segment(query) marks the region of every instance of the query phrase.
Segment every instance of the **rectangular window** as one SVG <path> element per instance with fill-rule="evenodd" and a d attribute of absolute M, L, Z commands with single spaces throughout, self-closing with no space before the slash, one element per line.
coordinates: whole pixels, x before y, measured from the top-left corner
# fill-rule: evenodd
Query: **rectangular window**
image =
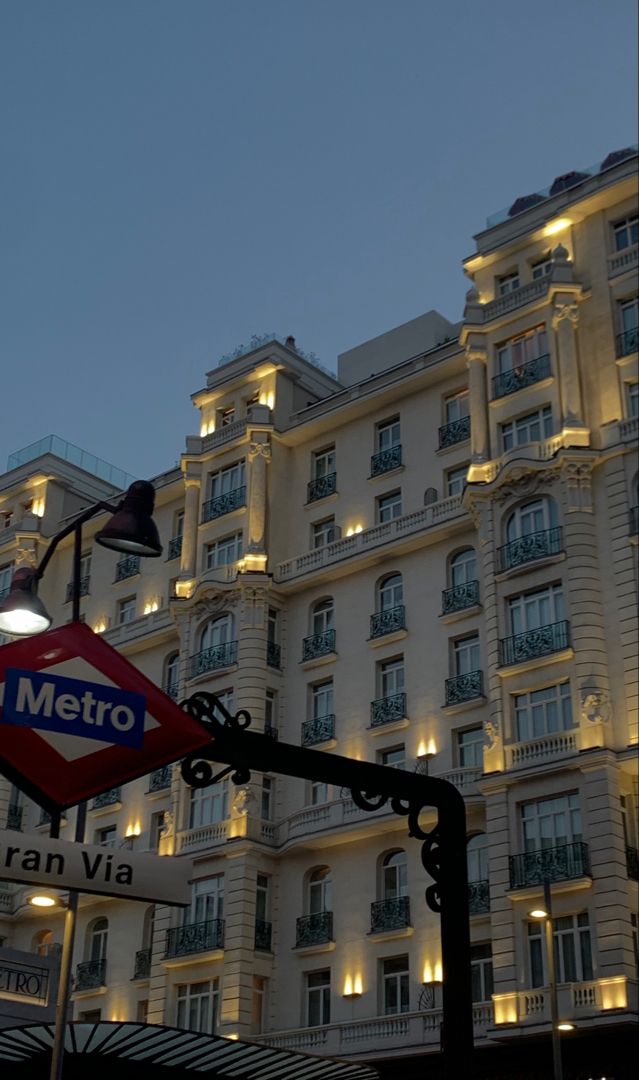
<path fill-rule="evenodd" d="M 398 490 L 379 497 L 376 501 L 377 507 L 377 519 L 378 523 L 386 523 L 402 516 L 402 508 L 401 491 Z"/>
<path fill-rule="evenodd" d="M 117 825 L 112 825 L 96 830 L 94 838 L 94 843 L 102 846 L 111 847 L 115 847 L 117 843 Z"/>
<path fill-rule="evenodd" d="M 621 331 L 630 337 L 637 330 L 639 323 L 639 300 L 636 296 L 635 298 L 624 301 L 619 304 L 619 315 Z M 628 348 L 631 347 L 629 342 Z"/>
<path fill-rule="evenodd" d="M 243 533 L 240 532 L 206 545 L 206 569 L 210 569 L 232 564 L 236 562 L 242 557 L 243 549 Z"/>
<path fill-rule="evenodd" d="M 471 945 L 471 974 L 472 1002 L 491 1002 L 493 989 L 493 971 L 491 947 L 490 943 Z"/>
<path fill-rule="evenodd" d="M 629 247 L 639 243 L 639 216 L 633 215 L 613 224 L 613 228 L 614 246 L 616 251 L 621 251 Z"/>
<path fill-rule="evenodd" d="M 462 731 L 457 731 L 457 757 L 460 768 L 470 767 L 477 768 L 483 768 L 483 756 L 484 734 L 482 726 L 478 726 Z"/>
<path fill-rule="evenodd" d="M 132 596 L 119 601 L 117 608 L 117 621 L 118 625 L 124 625 L 134 620 L 136 616 L 136 597 Z"/>
<path fill-rule="evenodd" d="M 82 1023 L 93 1024 L 98 1024 L 101 1020 L 101 1009 L 93 1009 L 80 1012 L 79 1018 Z"/>
<path fill-rule="evenodd" d="M 219 1001 L 219 978 L 193 983 L 176 986 L 177 997 L 176 1025 L 180 1028 L 207 1034 L 213 1034 L 216 1026 Z"/>
<path fill-rule="evenodd" d="M 13 564 L 8 564 L 0 567 L 0 598 L 6 595 L 10 590 L 13 573 Z"/>
<path fill-rule="evenodd" d="M 235 421 L 236 415 L 236 411 L 234 406 L 231 406 L 219 411 L 219 426 L 224 427 L 229 425 Z"/>
<path fill-rule="evenodd" d="M 306 973 L 305 978 L 305 1021 L 307 1026 L 311 1027 L 330 1024 L 330 969 Z"/>
<path fill-rule="evenodd" d="M 475 634 L 455 641 L 453 643 L 454 657 L 454 670 L 453 674 L 456 676 L 465 675 L 480 670 L 481 665 L 480 660 L 480 651 L 479 636 Z"/>
<path fill-rule="evenodd" d="M 469 391 L 465 389 L 445 398 L 445 423 L 451 423 L 469 416 Z"/>
<path fill-rule="evenodd" d="M 311 686 L 311 719 L 316 719 L 327 716 L 332 715 L 334 711 L 333 698 L 333 680 L 331 679 Z"/>
<path fill-rule="evenodd" d="M 504 453 L 516 447 L 539 441 L 551 436 L 553 431 L 551 406 L 547 405 L 533 412 L 501 425 L 502 442 Z"/>
<path fill-rule="evenodd" d="M 149 851 L 156 852 L 159 850 L 159 845 L 165 821 L 166 811 L 159 811 L 151 814 L 149 829 Z"/>
<path fill-rule="evenodd" d="M 378 452 L 391 449 L 401 444 L 401 434 L 399 417 L 395 417 L 376 425 L 376 446 Z"/>
<path fill-rule="evenodd" d="M 394 1015 L 409 1012 L 409 959 L 407 955 L 386 959 L 381 961 L 382 983 L 382 1009 L 383 1015 Z"/>
<path fill-rule="evenodd" d="M 136 1022 L 146 1024 L 148 1021 L 148 1006 L 149 1004 L 148 999 L 142 999 L 137 1002 L 136 1009 Z"/>
<path fill-rule="evenodd" d="M 277 731 L 277 696 L 275 691 L 267 689 L 265 697 L 265 732 L 272 733 Z"/>
<path fill-rule="evenodd" d="M 224 912 L 224 874 L 218 874 L 207 878 L 200 879 L 194 882 L 192 888 L 192 899 L 191 906 L 183 909 L 183 925 L 195 924 L 223 918 Z"/>
<path fill-rule="evenodd" d="M 497 368 L 499 373 L 504 373 L 521 367 L 525 364 L 548 354 L 548 341 L 545 326 L 539 326 L 521 335 L 514 337 L 496 346 L 497 358 Z"/>
<path fill-rule="evenodd" d="M 588 913 L 584 912 L 577 915 L 569 915 L 553 919 L 553 934 L 556 980 L 558 984 L 565 983 L 586 982 L 593 979 L 591 939 Z M 546 985 L 548 980 L 544 939 L 545 927 L 542 920 L 528 922 L 528 937 L 531 974 L 531 986 L 536 987 Z"/>
<path fill-rule="evenodd" d="M 81 555 L 80 564 L 80 579 L 89 579 L 91 572 L 91 553 L 89 552 Z"/>
<path fill-rule="evenodd" d="M 504 296 L 514 291 L 520 287 L 519 271 L 515 271 L 501 276 L 496 279 L 497 289 L 498 296 Z"/>
<path fill-rule="evenodd" d="M 570 687 L 569 682 L 553 685 L 523 694 L 513 696 L 516 735 L 517 741 L 523 742 L 570 729 L 574 726 Z"/>
<path fill-rule="evenodd" d="M 452 496 L 461 495 L 466 484 L 467 471 L 468 465 L 463 466 L 448 470 L 446 474 L 446 493 L 448 497 Z"/>
<path fill-rule="evenodd" d="M 256 881 L 256 910 L 255 915 L 256 919 L 266 923 L 270 918 L 270 878 L 264 874 L 258 873 Z"/>
<path fill-rule="evenodd" d="M 261 819 L 269 822 L 272 818 L 274 786 L 274 779 L 269 776 L 263 775 L 262 779 L 261 796 Z"/>
<path fill-rule="evenodd" d="M 184 511 L 180 510 L 174 514 L 173 523 L 173 537 L 175 538 L 183 536 L 184 528 L 184 517 L 185 519 Z"/>
<path fill-rule="evenodd" d="M 565 614 L 562 586 L 559 584 L 532 591 L 508 599 L 508 614 L 511 634 L 515 635 L 538 629 L 564 620 Z"/>
<path fill-rule="evenodd" d="M 385 766 L 401 769 L 405 769 L 406 760 L 405 746 L 402 744 L 395 747 L 382 750 L 378 752 L 378 762 Z"/>
<path fill-rule="evenodd" d="M 228 784 L 226 779 L 202 788 L 190 788 L 189 825 L 191 829 L 223 821 L 228 817 Z"/>
<path fill-rule="evenodd" d="M 386 698 L 403 692 L 405 683 L 404 676 L 404 662 L 403 657 L 383 662 L 378 666 L 378 679 L 380 696 Z"/>
<path fill-rule="evenodd" d="M 329 800 L 329 786 L 327 783 L 320 781 L 311 781 L 309 789 L 309 802 L 311 806 L 325 805 Z"/>
<path fill-rule="evenodd" d="M 268 978 L 257 975 L 252 975 L 252 982 L 251 1028 L 251 1034 L 258 1034 L 264 1032 L 266 1025 L 266 1015 L 268 984 Z"/>
<path fill-rule="evenodd" d="M 267 618 L 267 640 L 269 643 L 276 644 L 279 640 L 279 612 L 275 609 L 269 607 Z"/>
<path fill-rule="evenodd" d="M 547 254 L 541 259 L 533 263 L 531 268 L 533 280 L 538 280 L 543 278 L 551 272 L 552 268 L 552 259 L 550 254 Z"/>
<path fill-rule="evenodd" d="M 313 549 L 318 549 L 323 547 L 339 538 L 339 531 L 335 524 L 334 516 L 315 523 L 311 527 L 311 540 Z"/>
<path fill-rule="evenodd" d="M 323 450 L 314 453 L 312 459 L 312 475 L 313 479 L 321 479 L 328 475 L 333 474 L 336 470 L 336 460 L 335 447 L 332 446 Z"/>
<path fill-rule="evenodd" d="M 630 382 L 626 384 L 627 411 L 630 418 L 635 418 L 639 416 L 639 382 Z M 0 586 L 0 594 L 2 591 L 1 584 Z"/>
<path fill-rule="evenodd" d="M 209 498 L 212 499 L 236 490 L 245 485 L 245 462 L 243 460 L 209 475 Z"/>
<path fill-rule="evenodd" d="M 572 793 L 522 804 L 520 808 L 524 846 L 526 852 L 543 850 L 582 841 L 582 824 L 579 794 Z"/>

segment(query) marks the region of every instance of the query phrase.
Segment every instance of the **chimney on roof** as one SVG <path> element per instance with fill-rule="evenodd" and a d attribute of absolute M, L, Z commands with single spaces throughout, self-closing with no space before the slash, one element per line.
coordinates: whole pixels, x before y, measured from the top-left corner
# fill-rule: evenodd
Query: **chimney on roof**
<path fill-rule="evenodd" d="M 290 349 L 295 350 L 296 348 L 296 344 L 294 336 L 288 335 L 285 341 L 285 345 Z"/>

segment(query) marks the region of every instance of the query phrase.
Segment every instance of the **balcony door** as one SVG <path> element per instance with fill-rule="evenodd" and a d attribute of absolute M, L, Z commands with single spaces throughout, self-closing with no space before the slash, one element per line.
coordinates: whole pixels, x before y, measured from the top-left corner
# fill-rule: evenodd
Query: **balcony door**
<path fill-rule="evenodd" d="M 521 808 L 521 815 L 524 847 L 526 852 L 533 852 L 567 845 L 582 840 L 582 821 L 579 796 L 576 792 L 557 797 L 524 804 Z"/>

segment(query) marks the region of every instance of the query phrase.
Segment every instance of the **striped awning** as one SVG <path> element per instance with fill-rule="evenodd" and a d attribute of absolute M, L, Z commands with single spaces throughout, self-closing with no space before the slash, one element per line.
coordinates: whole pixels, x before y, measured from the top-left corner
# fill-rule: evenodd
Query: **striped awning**
<path fill-rule="evenodd" d="M 91 1057 L 111 1059 L 113 1075 L 117 1077 L 117 1061 L 145 1068 L 139 1075 L 147 1077 L 149 1067 L 154 1066 L 174 1069 L 176 1077 L 196 1073 L 221 1080 L 378 1080 L 378 1072 L 370 1066 L 268 1047 L 263 1045 L 166 1027 L 137 1023 L 107 1021 L 95 1023 L 70 1022 L 66 1031 L 65 1054 L 76 1058 L 84 1056 L 89 1071 Z M 0 1029 L 0 1064 L 13 1062 L 17 1076 L 22 1075 L 19 1065 L 24 1066 L 24 1075 L 37 1075 L 37 1060 L 49 1061 L 53 1044 L 53 1024 L 40 1024 Z"/>

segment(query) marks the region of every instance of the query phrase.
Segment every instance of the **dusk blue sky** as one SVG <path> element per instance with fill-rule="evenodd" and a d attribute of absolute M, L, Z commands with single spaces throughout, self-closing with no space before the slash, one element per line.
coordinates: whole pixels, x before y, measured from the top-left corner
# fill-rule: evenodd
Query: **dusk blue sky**
<path fill-rule="evenodd" d="M 333 369 L 338 353 L 433 307 L 457 321 L 468 284 L 460 268 L 487 216 L 566 171 L 600 161 L 608 152 L 637 141 L 637 0 L 445 0 L 0 0 L 0 470 L 8 454 L 52 431 L 142 478 L 172 467 L 198 422 L 190 398 L 221 355 L 265 330 L 289 334 Z"/>

